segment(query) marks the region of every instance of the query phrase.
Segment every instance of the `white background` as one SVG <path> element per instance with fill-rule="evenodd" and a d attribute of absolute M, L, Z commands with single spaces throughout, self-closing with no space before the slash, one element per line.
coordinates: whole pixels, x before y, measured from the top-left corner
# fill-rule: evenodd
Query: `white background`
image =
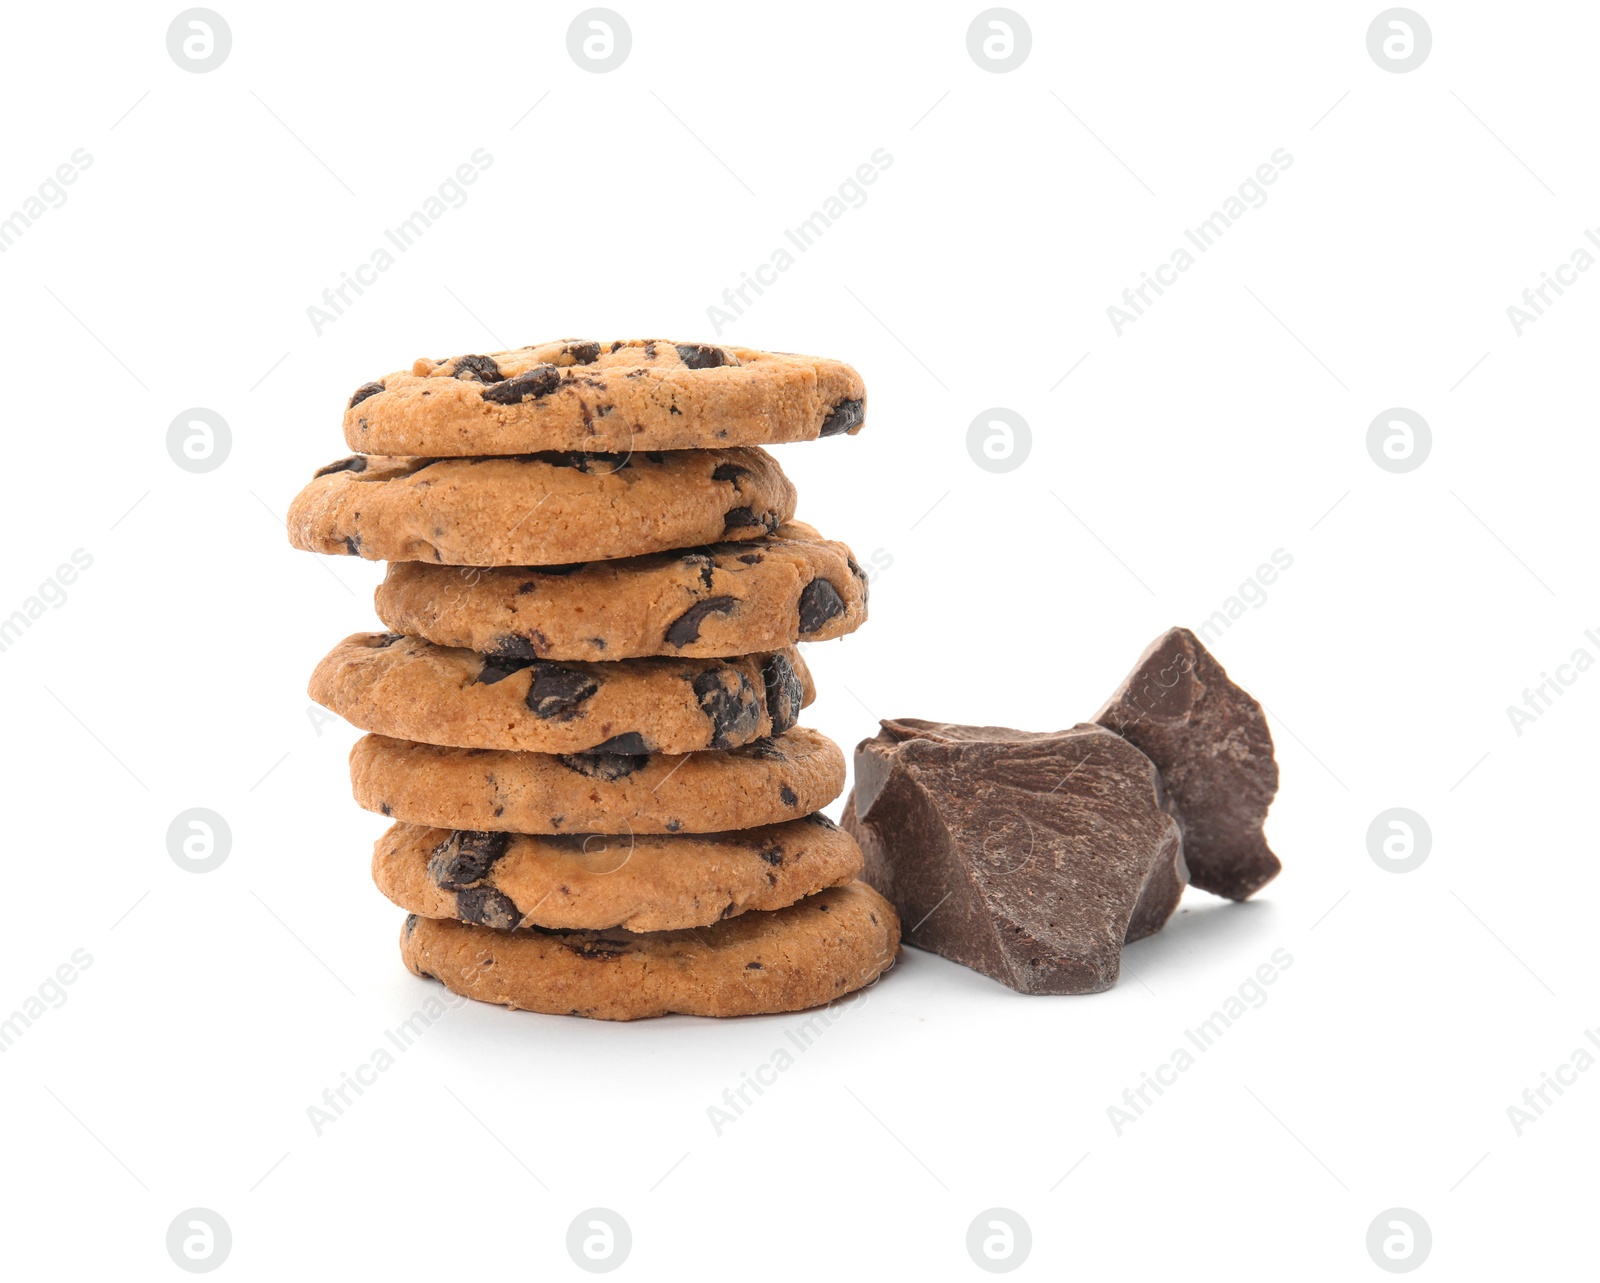
<path fill-rule="evenodd" d="M 1505 711 L 1596 630 L 1593 362 L 1600 272 L 1587 273 L 1519 337 L 1505 312 L 1597 226 L 1593 5 L 1425 6 L 1433 53 L 1408 75 L 1375 66 L 1364 41 L 1379 4 L 1023 5 L 1033 53 L 1007 75 L 975 66 L 965 36 L 979 4 L 623 4 L 633 53 L 609 75 L 580 70 L 565 48 L 576 5 L 220 5 L 234 44 L 219 70 L 186 73 L 164 47 L 176 5 L 11 6 L 0 213 L 16 208 L 79 147 L 93 164 L 0 258 L 8 463 L 0 616 L 18 608 L 79 547 L 94 564 L 3 654 L 11 910 L 0 944 L 0 1015 L 20 1005 L 78 948 L 94 962 L 0 1057 L 5 1273 L 13 1278 L 175 1278 L 165 1230 L 183 1208 L 219 1211 L 235 1239 L 222 1277 L 460 1273 L 581 1278 L 563 1243 L 579 1210 L 611 1207 L 633 1227 L 632 1275 L 982 1277 L 963 1246 L 969 1221 L 996 1205 L 1027 1218 L 1033 1277 L 1378 1278 L 1364 1236 L 1383 1208 L 1414 1208 L 1431 1226 L 1436 1277 L 1538 1276 L 1587 1254 L 1600 1072 L 1586 1072 L 1518 1137 L 1505 1111 L 1600 1025 L 1593 957 L 1595 670 L 1518 736 Z M 1272 714 L 1283 778 L 1268 830 L 1286 871 L 1247 906 L 1192 891 L 1165 931 L 1128 949 L 1122 983 L 1098 997 L 1029 997 L 914 949 L 719 1137 L 706 1110 L 777 1049 L 798 1017 L 601 1024 L 469 1005 L 446 1016 L 319 1138 L 305 1111 L 432 993 L 398 962 L 399 914 L 368 883 L 368 850 L 384 824 L 348 800 L 343 723 L 314 728 L 303 682 L 335 640 L 369 626 L 378 565 L 289 550 L 280 516 L 315 467 L 344 453 L 338 418 L 352 388 L 416 358 L 574 337 L 658 336 L 819 352 L 855 363 L 871 390 L 860 436 L 780 449 L 808 520 L 885 568 L 861 634 L 807 650 L 821 694 L 806 719 L 849 747 L 895 714 L 1055 729 L 1088 717 L 1163 627 L 1201 622 L 1281 547 L 1294 564 L 1213 648 Z M 305 312 L 478 147 L 494 162 L 447 215 L 319 337 Z M 1106 1111 L 1280 946 L 1294 965 L 1143 1117 L 1116 1136 Z M 894 161 L 849 213 L 719 337 L 706 312 L 879 147 Z M 1105 313 L 1279 147 L 1293 166 L 1120 338 Z M 215 873 L 183 872 L 166 854 L 168 822 L 196 805 L 226 816 L 234 847 Z M 1021 413 L 1034 437 L 1023 467 L 991 475 L 967 456 L 967 424 L 992 405 Z M 1426 816 L 1434 844 L 1421 869 L 1397 876 L 1368 857 L 1367 825 L 1395 805 Z M 1394 405 L 1426 418 L 1434 448 L 1420 469 L 1395 476 L 1367 457 L 1368 423 Z M 194 405 L 221 413 L 233 432 L 224 466 L 195 476 L 168 459 L 168 423 Z"/>

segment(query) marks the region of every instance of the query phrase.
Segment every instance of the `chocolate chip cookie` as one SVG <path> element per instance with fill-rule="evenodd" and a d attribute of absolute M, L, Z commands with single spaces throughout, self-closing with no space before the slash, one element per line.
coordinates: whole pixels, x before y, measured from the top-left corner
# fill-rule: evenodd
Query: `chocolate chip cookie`
<path fill-rule="evenodd" d="M 780 735 L 726 751 L 675 755 L 637 755 L 621 753 L 552 754 L 445 747 L 369 734 L 356 742 L 349 756 L 355 801 L 369 810 L 417 825 L 528 833 L 695 833 L 754 828 L 807 815 L 830 803 L 843 791 L 846 770 L 843 754 L 829 738 L 809 728 L 794 727 Z"/>
<path fill-rule="evenodd" d="M 502 457 L 464 458 L 358 455 L 324 466 L 291 503 L 287 524 L 294 547 L 325 554 L 348 554 L 376 560 L 436 562 L 459 566 L 551 565 L 632 556 L 727 540 L 746 540 L 773 533 L 794 515 L 795 489 L 771 455 L 757 448 L 614 454 L 550 452 Z"/>
<path fill-rule="evenodd" d="M 623 1021 L 675 1013 L 709 1016 L 728 1016 L 795 1011 L 821 1005 L 870 983 L 892 965 L 901 929 L 893 908 L 865 883 L 855 882 L 820 892 L 779 910 L 749 912 L 704 928 L 638 935 L 623 931 L 498 930 L 457 921 L 407 916 L 400 941 L 403 960 L 414 975 L 437 978 L 454 992 L 481 1001 L 541 1012 Z"/>
<path fill-rule="evenodd" d="M 428 918 L 452 918 L 500 929 L 533 926 L 566 929 L 622 929 L 649 932 L 707 926 L 745 912 L 781 908 L 822 889 L 850 881 L 861 871 L 862 855 L 854 839 L 821 814 L 737 832 L 695 835 L 529 835 L 482 831 L 465 831 L 396 824 L 375 844 L 371 874 L 380 891 L 401 908 Z"/>
<path fill-rule="evenodd" d="M 565 754 L 588 752 L 635 755 L 731 748 L 783 733 L 796 723 L 800 709 L 815 697 L 810 675 L 798 652 L 791 649 L 724 659 L 638 659 L 596 664 L 494 657 L 393 634 L 360 633 L 346 638 L 316 666 L 308 690 L 312 698 L 359 728 L 392 737 L 466 748 L 510 749 Z"/>
<path fill-rule="evenodd" d="M 663 450 L 790 442 L 859 431 L 864 421 L 865 390 L 860 376 L 846 364 L 821 358 L 697 343 L 639 340 L 604 343 L 566 339 L 505 352 L 417 360 L 410 369 L 361 386 L 351 397 L 344 419 L 345 440 L 352 449 L 368 453 L 461 456 L 558 450 L 601 451 Z"/>
<path fill-rule="evenodd" d="M 377 612 L 389 629 L 447 646 L 464 647 L 500 656 L 597 661 L 659 655 L 714 657 L 736 655 L 843 636 L 861 626 L 867 615 L 867 579 L 845 544 L 825 540 L 807 524 L 790 522 L 769 537 L 646 556 L 544 568 L 439 566 L 420 562 L 393 562 L 374 596 Z"/>

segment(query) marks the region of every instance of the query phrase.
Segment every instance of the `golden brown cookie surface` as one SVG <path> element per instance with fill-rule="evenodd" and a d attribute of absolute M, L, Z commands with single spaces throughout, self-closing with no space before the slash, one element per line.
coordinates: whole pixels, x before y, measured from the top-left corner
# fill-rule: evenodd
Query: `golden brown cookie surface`
<path fill-rule="evenodd" d="M 859 431 L 865 416 L 865 385 L 850 366 L 829 359 L 729 346 L 650 340 L 609 342 L 563 340 L 499 353 L 416 360 L 411 368 L 363 385 L 351 398 L 344 417 L 345 439 L 352 449 L 369 453 L 456 456 L 560 450 L 596 451 L 667 450 L 790 442 Z"/>
<path fill-rule="evenodd" d="M 435 977 L 453 991 L 476 1000 L 540 1012 L 623 1020 L 677 1013 L 720 1016 L 796 1011 L 823 1004 L 870 983 L 891 966 L 899 944 L 900 924 L 891 906 L 865 883 L 851 881 L 778 910 L 743 914 L 706 928 L 636 935 L 623 931 L 501 931 L 456 921 L 407 916 L 401 935 L 402 958 L 414 975 Z"/>
<path fill-rule="evenodd" d="M 693 833 L 752 828 L 809 815 L 836 799 L 846 783 L 844 755 L 830 739 L 809 728 L 795 727 L 777 736 L 733 749 L 684 755 L 596 753 L 562 755 L 439 746 L 374 735 L 363 736 L 351 749 L 350 767 L 354 798 L 365 808 L 405 822 L 436 827 L 527 833 Z"/>

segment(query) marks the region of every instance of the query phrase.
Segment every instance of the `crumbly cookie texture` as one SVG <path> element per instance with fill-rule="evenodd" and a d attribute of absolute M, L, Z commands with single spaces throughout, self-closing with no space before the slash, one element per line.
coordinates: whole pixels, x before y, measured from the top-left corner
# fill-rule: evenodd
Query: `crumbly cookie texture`
<path fill-rule="evenodd" d="M 778 823 L 815 813 L 842 793 L 846 776 L 845 758 L 836 744 L 815 730 L 797 726 L 777 736 L 729 750 L 677 755 L 636 755 L 619 753 L 553 754 L 445 747 L 374 735 L 363 736 L 351 749 L 350 770 L 355 800 L 364 808 L 412 824 L 446 828 L 529 833 L 712 833 Z"/>
<path fill-rule="evenodd" d="M 454 992 L 481 1001 L 540 1012 L 624 1020 L 678 1013 L 716 1017 L 794 1011 L 821 1005 L 870 983 L 891 966 L 898 948 L 901 927 L 892 906 L 863 882 L 853 882 L 817 893 L 783 909 L 743 914 L 705 928 L 637 935 L 624 931 L 499 930 L 456 921 L 407 916 L 400 939 L 403 960 L 415 975 L 436 978 Z"/>
<path fill-rule="evenodd" d="M 392 561 L 421 561 L 463 566 L 552 565 L 633 556 L 728 540 L 746 540 L 772 534 L 795 514 L 795 488 L 769 453 L 754 447 L 622 454 L 548 453 L 472 458 L 358 455 L 324 466 L 292 501 L 287 521 L 291 544 L 303 550 Z"/>
<path fill-rule="evenodd" d="M 609 342 L 564 340 L 503 352 L 417 360 L 411 368 L 362 385 L 352 396 L 344 417 L 345 440 L 352 449 L 368 453 L 460 456 L 558 450 L 600 451 L 667 450 L 799 441 L 859 431 L 865 419 L 865 388 L 860 376 L 847 364 L 822 358 L 717 345 L 650 340 Z"/>
<path fill-rule="evenodd" d="M 316 666 L 308 690 L 312 698 L 359 728 L 392 737 L 465 748 L 511 749 L 550 753 L 685 753 L 734 747 L 786 732 L 815 696 L 810 674 L 798 652 L 791 649 L 718 660 L 655 658 L 592 664 L 492 657 L 394 634 L 360 633 L 344 639 Z"/>
<path fill-rule="evenodd" d="M 704 927 L 746 912 L 781 908 L 825 888 L 849 882 L 861 872 L 862 856 L 856 841 L 820 813 L 796 820 L 735 832 L 693 835 L 526 835 L 500 832 L 449 830 L 396 823 L 375 845 L 371 872 L 377 887 L 397 906 L 427 918 L 453 918 L 493 928 L 622 929 L 647 932 Z"/>
<path fill-rule="evenodd" d="M 659 655 L 728 656 L 839 637 L 858 628 L 867 616 L 868 580 L 845 544 L 824 539 L 808 525 L 791 521 L 769 537 L 646 556 L 542 568 L 481 568 L 394 561 L 375 594 L 376 611 L 390 630 L 501 656 L 597 661 Z"/>

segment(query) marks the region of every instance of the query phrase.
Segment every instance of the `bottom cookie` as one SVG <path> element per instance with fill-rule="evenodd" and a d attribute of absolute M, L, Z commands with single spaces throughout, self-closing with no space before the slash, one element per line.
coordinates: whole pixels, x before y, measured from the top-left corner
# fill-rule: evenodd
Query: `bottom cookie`
<path fill-rule="evenodd" d="M 900 941 L 900 924 L 893 908 L 867 884 L 856 882 L 825 890 L 780 910 L 749 912 L 705 928 L 638 934 L 622 931 L 497 930 L 456 921 L 408 916 L 401 934 L 401 956 L 414 975 L 436 978 L 452 991 L 477 1000 L 525 1010 L 612 1020 L 638 1019 L 674 1013 L 720 1017 L 796 1011 L 820 1005 L 869 984 L 892 964 Z"/>

